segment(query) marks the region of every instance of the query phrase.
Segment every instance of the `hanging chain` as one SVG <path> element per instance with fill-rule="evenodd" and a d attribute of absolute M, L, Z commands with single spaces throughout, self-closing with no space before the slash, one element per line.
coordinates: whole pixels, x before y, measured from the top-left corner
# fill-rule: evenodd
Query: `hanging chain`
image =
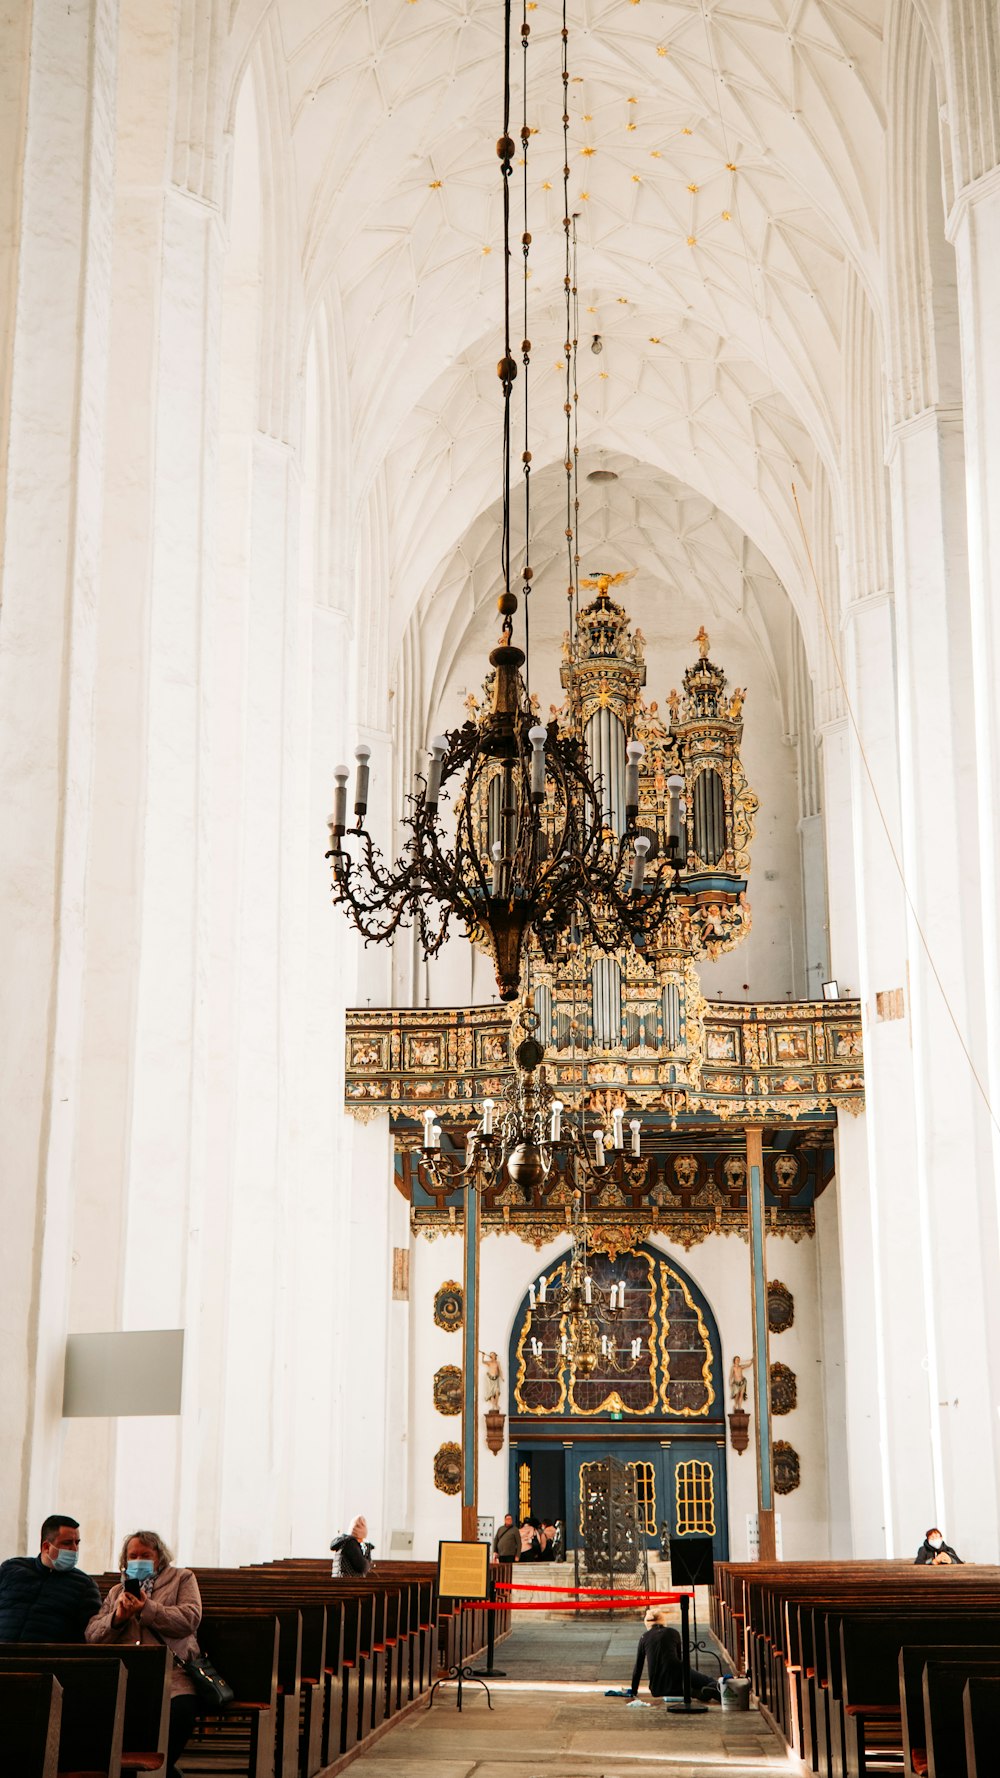
<path fill-rule="evenodd" d="M 505 0 L 505 35 L 503 77 L 503 130 L 497 145 L 503 196 L 503 281 L 504 303 L 504 351 L 497 369 L 503 393 L 501 567 L 503 586 L 500 607 L 503 618 L 502 635 L 505 642 L 511 642 L 512 620 L 517 603 L 511 587 L 511 395 L 518 368 L 510 351 L 510 183 L 515 146 L 510 134 L 511 83 L 510 75 L 512 10 L 512 0 Z"/>
<path fill-rule="evenodd" d="M 521 131 L 523 182 L 523 221 L 522 244 L 523 266 L 523 331 L 521 347 L 524 376 L 524 442 L 522 456 L 524 484 L 524 565 L 522 570 L 525 626 L 525 688 L 530 701 L 530 657 L 529 600 L 533 570 L 530 562 L 531 524 L 530 496 L 531 454 L 529 447 L 529 375 L 531 344 L 528 332 L 528 287 L 530 275 L 529 260 L 531 237 L 528 226 L 528 165 L 531 130 L 527 120 L 529 24 L 527 20 L 527 0 L 522 0 L 522 120 Z"/>

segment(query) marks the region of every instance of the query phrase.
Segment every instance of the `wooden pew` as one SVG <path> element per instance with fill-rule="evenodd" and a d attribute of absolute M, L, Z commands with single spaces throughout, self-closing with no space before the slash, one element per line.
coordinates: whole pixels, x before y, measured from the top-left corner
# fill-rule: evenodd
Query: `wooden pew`
<path fill-rule="evenodd" d="M 120 1660 L 106 1659 L 96 1662 L 83 1658 L 51 1658 L 35 1661 L 29 1652 L 32 1645 L 22 1644 L 14 1656 L 0 1655 L 0 1675 L 17 1673 L 50 1675 L 63 1690 L 58 1755 L 58 1773 L 65 1775 L 84 1773 L 90 1778 L 120 1778 L 126 1687 L 125 1669 Z M 2 1644 L 4 1650 L 14 1645 Z"/>
<path fill-rule="evenodd" d="M 51 1671 L 51 1663 L 63 1658 L 77 1661 L 116 1660 L 124 1667 L 127 1681 L 123 1730 L 121 1764 L 123 1773 L 155 1771 L 165 1766 L 168 1736 L 172 1662 L 167 1648 L 112 1643 L 95 1645 L 57 1643 L 53 1644 L 31 1643 L 23 1646 L 33 1666 L 42 1666 Z M 0 1645 L 5 1654 L 10 1645 Z"/>
<path fill-rule="evenodd" d="M 717 1564 L 712 1618 L 732 1657 L 741 1655 L 763 1711 L 808 1767 L 835 1778 L 868 1770 L 873 1755 L 883 1772 L 888 1759 L 904 1757 L 897 1656 L 908 1635 L 918 1644 L 933 1641 L 933 1620 L 949 1622 L 944 1641 L 974 1642 L 991 1656 L 1000 1612 L 1000 1571 L 974 1568 L 928 1569 L 905 1563 L 862 1563 L 854 1564 Z M 841 1627 L 844 1619 L 869 1620 L 878 1658 L 857 1658 L 866 1632 L 849 1628 L 850 1648 L 844 1648 Z"/>
<path fill-rule="evenodd" d="M 902 1718 L 904 1761 L 908 1773 L 914 1778 L 922 1778 L 928 1769 L 927 1736 L 923 1687 L 924 1671 L 929 1662 L 957 1665 L 966 1677 L 983 1662 L 995 1668 L 1000 1676 L 1000 1647 L 995 1657 L 985 1656 L 981 1646 L 953 1639 L 949 1642 L 926 1645 L 905 1645 L 900 1649 L 898 1659 L 899 1689 Z M 963 1678 L 957 1702 L 957 1720 L 961 1730 Z M 959 1628 L 955 1636 L 966 1636 L 967 1632 Z M 964 1772 L 964 1751 L 961 1756 L 961 1765 Z"/>
<path fill-rule="evenodd" d="M 0 1778 L 57 1778 L 63 1689 L 53 1673 L 9 1671 L 0 1672 Z"/>
<path fill-rule="evenodd" d="M 991 1778 L 996 1770 L 997 1750 L 1000 1745 L 1000 1679 L 984 1678 L 974 1676 L 967 1681 L 963 1696 L 963 1711 L 968 1778 Z"/>
<path fill-rule="evenodd" d="M 924 1666 L 922 1680 L 926 1743 L 925 1748 L 926 1772 L 929 1778 L 967 1778 L 967 1763 L 964 1712 L 964 1691 L 970 1678 L 1000 1679 L 1000 1648 L 994 1658 L 980 1656 L 957 1658 L 953 1655 L 929 1659 Z M 1000 1745 L 994 1747 L 995 1764 L 1000 1768 Z"/>
<path fill-rule="evenodd" d="M 276 1746 L 277 1682 L 279 1628 L 275 1616 L 263 1613 L 258 1618 L 244 1613 L 206 1610 L 199 1631 L 199 1643 L 234 1691 L 234 1699 L 223 1713 L 201 1714 L 183 1757 L 185 1773 L 207 1772 L 221 1767 L 228 1773 L 240 1771 L 248 1778 L 273 1778 Z"/>

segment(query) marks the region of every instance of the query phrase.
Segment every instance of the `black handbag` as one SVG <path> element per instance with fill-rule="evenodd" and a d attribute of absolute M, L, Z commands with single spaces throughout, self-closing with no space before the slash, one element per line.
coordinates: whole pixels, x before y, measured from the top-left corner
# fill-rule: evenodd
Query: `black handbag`
<path fill-rule="evenodd" d="M 168 1649 L 175 1664 L 187 1674 L 193 1684 L 200 1708 L 206 1710 L 222 1710 L 234 1699 L 234 1692 L 226 1680 L 222 1677 L 206 1654 L 200 1650 L 193 1656 L 183 1660 L 176 1655 L 159 1632 L 147 1625 L 150 1633 Z"/>
<path fill-rule="evenodd" d="M 201 1651 L 185 1660 L 174 1657 L 193 1683 L 200 1706 L 204 1709 L 222 1710 L 234 1699 L 234 1693 L 230 1685 L 218 1672 L 206 1654 Z"/>

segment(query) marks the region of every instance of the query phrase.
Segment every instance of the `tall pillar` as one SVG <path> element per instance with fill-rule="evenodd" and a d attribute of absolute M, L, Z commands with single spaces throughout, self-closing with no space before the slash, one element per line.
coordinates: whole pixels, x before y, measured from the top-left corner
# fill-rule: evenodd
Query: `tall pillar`
<path fill-rule="evenodd" d="M 479 1327 L 480 1206 L 478 1190 L 474 1180 L 465 1187 L 463 1234 L 463 1297 L 462 1541 L 477 1541 L 479 1427 L 478 1420 Z"/>
<path fill-rule="evenodd" d="M 2 560 L 0 654 L 0 972 L 7 1012 L 0 1028 L 0 1175 L 7 1184 L 4 1241 L 8 1277 L 0 1305 L 0 1417 L 7 1431 L 8 1475 L 0 1506 L 0 1540 L 6 1549 L 36 1548 L 37 1525 L 56 1496 L 62 1440 L 61 1390 L 73 1248 L 74 1152 L 78 1115 L 91 804 L 95 656 L 99 598 L 114 191 L 118 12 L 111 0 L 36 0 L 32 8 L 14 8 L 15 42 L 3 26 L 5 46 L 29 58 L 5 69 L 2 86 L 21 85 L 5 139 L 5 176 L 15 203 L 5 222 L 18 241 L 8 324 L 0 327 L 0 413 L 8 415 L 0 456 L 5 540 Z M 97 1541 L 86 1526 L 85 1561 Z"/>
<path fill-rule="evenodd" d="M 993 1458 L 993 1416 L 983 1410 L 994 1394 L 990 1371 L 990 1302 L 1000 1284 L 979 1211 L 992 1161 L 988 1112 L 973 1071 L 987 1072 L 981 965 L 982 953 L 972 646 L 968 591 L 964 442 L 961 409 L 937 406 L 895 428 L 890 447 L 897 621 L 902 852 L 907 888 L 907 953 L 916 1144 L 911 1216 L 919 1232 L 926 1320 L 923 1349 L 930 1396 L 933 1493 L 924 1516 L 982 1559 L 998 1548 L 998 1503 Z"/>

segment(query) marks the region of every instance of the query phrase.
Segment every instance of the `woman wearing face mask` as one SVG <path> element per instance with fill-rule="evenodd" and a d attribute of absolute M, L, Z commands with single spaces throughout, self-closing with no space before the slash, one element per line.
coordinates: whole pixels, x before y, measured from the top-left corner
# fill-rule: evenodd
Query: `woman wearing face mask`
<path fill-rule="evenodd" d="M 173 1566 L 171 1552 L 156 1532 L 138 1531 L 125 1538 L 119 1557 L 120 1583 L 111 1588 L 99 1612 L 90 1621 L 84 1634 L 88 1643 L 130 1642 L 165 1646 L 180 1662 L 198 1653 L 197 1632 L 203 1611 L 198 1583 L 190 1571 Z M 171 1663 L 171 1701 L 166 1778 L 182 1778 L 175 1766 L 192 1732 L 197 1711 L 197 1699 L 191 1680 L 181 1666 Z"/>
<path fill-rule="evenodd" d="M 948 1565 L 953 1564 L 964 1565 L 955 1550 L 945 1542 L 939 1529 L 935 1527 L 928 1530 L 915 1558 L 915 1565 Z"/>

